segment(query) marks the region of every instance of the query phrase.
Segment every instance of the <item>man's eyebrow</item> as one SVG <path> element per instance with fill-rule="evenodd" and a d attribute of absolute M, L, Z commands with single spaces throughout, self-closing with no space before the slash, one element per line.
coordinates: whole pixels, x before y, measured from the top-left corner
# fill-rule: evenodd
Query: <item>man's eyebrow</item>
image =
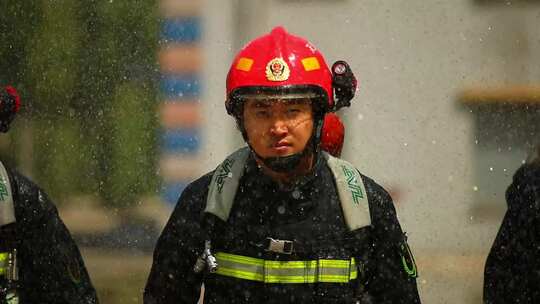
<path fill-rule="evenodd" d="M 303 98 L 299 98 L 295 99 L 291 99 L 286 102 L 289 104 L 295 105 L 302 104 L 310 104 L 311 102 L 311 100 Z"/>
<path fill-rule="evenodd" d="M 270 107 L 270 103 L 265 101 L 254 101 L 250 103 L 250 107 L 260 108 L 263 107 L 265 108 Z"/>

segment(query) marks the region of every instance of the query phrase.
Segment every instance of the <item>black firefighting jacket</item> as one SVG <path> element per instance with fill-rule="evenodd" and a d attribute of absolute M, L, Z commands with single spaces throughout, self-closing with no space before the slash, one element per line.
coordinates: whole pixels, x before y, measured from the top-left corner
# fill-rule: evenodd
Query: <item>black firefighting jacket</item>
<path fill-rule="evenodd" d="M 66 227 L 60 219 L 56 208 L 43 191 L 32 182 L 17 172 L 6 167 L 11 184 L 16 222 L 0 227 L 0 252 L 11 251 L 15 245 L 17 252 L 17 264 L 19 268 L 19 278 L 18 282 L 19 303 L 24 304 L 45 303 L 66 304 L 70 303 L 91 304 L 98 303 L 95 290 L 92 285 L 79 251 Z M 6 284 L 5 278 L 0 278 L 0 285 Z"/>
<path fill-rule="evenodd" d="M 506 191 L 506 196 L 508 208 L 496 238 L 486 261 L 484 283 L 484 302 L 490 304 L 501 303 L 521 303 L 525 304 L 540 303 L 540 163 L 526 164 L 519 168 L 514 175 L 512 183 Z"/>
<path fill-rule="evenodd" d="M 345 224 L 333 176 L 324 159 L 320 156 L 312 173 L 285 187 L 276 183 L 261 171 L 254 159 L 249 157 L 227 222 L 203 212 L 212 176 L 212 172 L 192 183 L 184 190 L 174 211 L 159 240 L 155 250 L 153 264 L 144 293 L 144 304 L 197 303 L 202 283 L 205 287 L 204 303 L 342 303 L 420 303 L 416 285 L 416 267 L 397 219 L 392 200 L 386 191 L 369 178 L 362 176 L 370 204 L 371 225 L 350 232 Z M 354 259 L 358 268 L 357 278 L 345 283 L 267 283 L 216 274 L 195 274 L 193 267 L 205 244 L 205 239 L 211 239 L 214 253 L 222 253 L 271 261 L 311 261 L 320 259 L 341 260 Z M 266 239 L 270 238 L 293 241 L 294 253 L 285 254 L 268 251 Z"/>

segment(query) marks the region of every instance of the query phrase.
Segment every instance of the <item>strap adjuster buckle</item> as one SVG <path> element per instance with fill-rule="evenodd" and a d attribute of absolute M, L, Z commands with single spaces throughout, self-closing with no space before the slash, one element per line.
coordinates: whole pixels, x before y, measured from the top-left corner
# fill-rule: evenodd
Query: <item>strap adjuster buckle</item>
<path fill-rule="evenodd" d="M 293 241 L 285 240 L 277 240 L 269 237 L 265 240 L 267 241 L 267 246 L 265 250 L 284 254 L 292 254 L 293 250 Z"/>

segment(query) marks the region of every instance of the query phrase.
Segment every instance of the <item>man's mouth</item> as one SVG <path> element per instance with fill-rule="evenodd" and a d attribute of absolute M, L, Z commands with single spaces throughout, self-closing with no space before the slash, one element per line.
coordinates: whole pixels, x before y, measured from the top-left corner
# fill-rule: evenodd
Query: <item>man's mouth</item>
<path fill-rule="evenodd" d="M 292 145 L 289 143 L 285 141 L 281 141 L 272 145 L 271 148 L 276 152 L 280 154 L 289 152 L 290 149 Z"/>
<path fill-rule="evenodd" d="M 291 144 L 285 141 L 281 141 L 276 143 L 273 145 L 273 148 L 275 148 L 290 147 L 291 145 Z"/>

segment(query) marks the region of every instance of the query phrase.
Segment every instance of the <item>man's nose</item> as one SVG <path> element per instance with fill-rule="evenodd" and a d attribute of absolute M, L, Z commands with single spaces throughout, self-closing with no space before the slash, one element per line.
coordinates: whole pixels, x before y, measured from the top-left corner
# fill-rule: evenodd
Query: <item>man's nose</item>
<path fill-rule="evenodd" d="M 274 117 L 274 119 L 270 130 L 272 135 L 278 136 L 282 136 L 288 133 L 288 123 L 285 118 L 281 115 Z"/>

